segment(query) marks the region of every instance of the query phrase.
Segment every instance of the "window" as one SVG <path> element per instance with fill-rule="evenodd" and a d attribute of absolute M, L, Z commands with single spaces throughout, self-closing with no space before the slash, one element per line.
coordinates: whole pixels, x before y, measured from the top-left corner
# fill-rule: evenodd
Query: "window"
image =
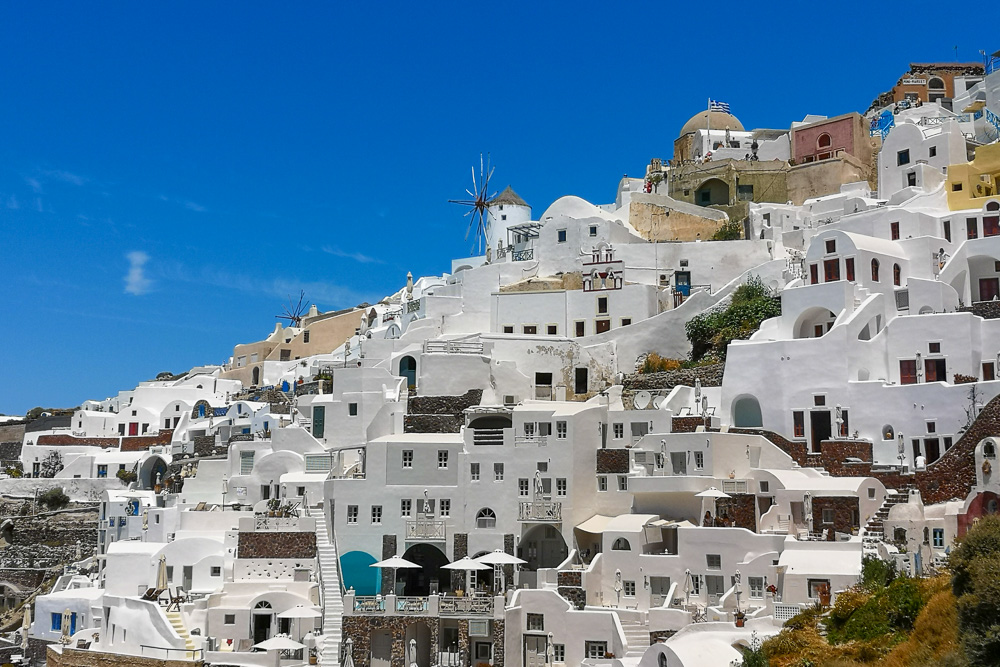
<path fill-rule="evenodd" d="M 822 579 L 807 579 L 808 585 L 809 597 L 815 599 L 819 599 L 821 589 L 830 590 L 830 581 Z"/>
<path fill-rule="evenodd" d="M 347 524 L 358 524 L 358 517 L 359 513 L 357 505 L 348 505 L 347 510 Z"/>
<path fill-rule="evenodd" d="M 700 470 L 704 469 L 704 452 L 696 451 L 694 454 L 694 459 L 695 469 Z"/>
<path fill-rule="evenodd" d="M 868 498 L 872 500 L 874 500 L 876 496 L 876 491 L 875 487 L 869 487 L 868 490 Z"/>
<path fill-rule="evenodd" d="M 588 393 L 589 387 L 589 372 L 587 367 L 579 367 L 574 369 L 574 393 L 579 394 L 584 394 Z"/>
<path fill-rule="evenodd" d="M 623 423 L 613 423 L 613 435 L 614 439 L 622 439 L 624 436 L 624 427 Z"/>
<path fill-rule="evenodd" d="M 450 513 L 451 499 L 440 499 L 440 517 L 450 517 Z"/>
<path fill-rule="evenodd" d="M 894 286 L 901 286 L 901 267 L 897 264 L 893 264 L 893 282 Z"/>
<path fill-rule="evenodd" d="M 381 524 L 382 518 L 382 505 L 373 505 L 371 508 L 371 524 Z"/>
<path fill-rule="evenodd" d="M 760 492 L 765 494 L 769 492 L 769 481 L 761 480 L 759 482 L 759 486 Z"/>
<path fill-rule="evenodd" d="M 567 430 L 568 426 L 566 421 L 556 421 L 556 433 L 557 439 L 567 439 Z"/>
<path fill-rule="evenodd" d="M 636 593 L 636 581 L 623 581 L 623 593 L 625 597 L 635 597 Z"/>
<path fill-rule="evenodd" d="M 974 239 L 978 238 L 978 222 L 976 218 L 967 218 L 967 239 Z"/>
<path fill-rule="evenodd" d="M 628 477 L 625 475 L 618 475 L 618 491 L 628 491 Z"/>
<path fill-rule="evenodd" d="M 935 433 L 936 431 L 936 422 L 934 421 L 927 421 L 926 423 L 927 433 Z"/>
<path fill-rule="evenodd" d="M 824 261 L 824 281 L 827 282 L 836 281 L 840 280 L 840 263 L 838 259 L 833 259 Z"/>
<path fill-rule="evenodd" d="M 835 521 L 835 510 L 831 508 L 824 508 L 822 511 L 822 523 L 825 525 L 833 525 Z"/>
<path fill-rule="evenodd" d="M 612 550 L 621 551 L 630 551 L 631 549 L 629 541 L 626 538 L 620 537 L 614 541 L 612 546 Z"/>
<path fill-rule="evenodd" d="M 503 333 L 506 334 L 513 334 L 514 332 L 514 326 L 512 325 L 504 325 L 503 328 Z"/>
<path fill-rule="evenodd" d="M 916 172 L 908 172 L 907 175 L 907 187 L 915 187 L 917 184 Z"/>
<path fill-rule="evenodd" d="M 621 326 L 627 326 L 631 324 L 632 322 L 632 318 L 622 318 L 621 321 Z"/>
<path fill-rule="evenodd" d="M 891 222 L 890 225 L 890 236 L 891 240 L 897 240 L 900 238 L 899 227 L 899 222 Z"/>
<path fill-rule="evenodd" d="M 504 463 L 494 463 L 494 482 L 502 482 L 504 478 Z"/>
<path fill-rule="evenodd" d="M 549 335 L 553 336 L 557 335 L 558 329 L 557 325 L 551 324 L 547 326 L 547 335 Z"/>
<path fill-rule="evenodd" d="M 305 330 L 304 332 L 303 330 L 303 343 L 309 343 L 310 341 L 310 334 L 309 330 Z"/>
<path fill-rule="evenodd" d="M 829 239 L 825 241 L 825 251 L 828 255 L 836 252 L 836 239 Z"/>
<path fill-rule="evenodd" d="M 936 157 L 937 153 L 937 151 L 936 146 L 930 146 L 928 152 L 929 157 L 931 158 Z"/>
<path fill-rule="evenodd" d="M 855 267 L 854 258 L 845 258 L 845 266 L 846 280 L 850 282 L 855 282 Z"/>
<path fill-rule="evenodd" d="M 597 314 L 608 314 L 608 297 L 603 296 L 597 298 Z"/>
<path fill-rule="evenodd" d="M 494 511 L 488 507 L 478 511 L 476 520 L 477 524 L 477 528 L 486 529 L 491 529 L 496 527 L 496 516 Z"/>
<path fill-rule="evenodd" d="M 983 237 L 990 237 L 1000 235 L 1000 216 L 984 216 L 983 221 Z"/>
<path fill-rule="evenodd" d="M 401 517 L 410 517 L 412 514 L 412 499 L 401 499 L 401 506 L 400 513 Z"/>
<path fill-rule="evenodd" d="M 706 554 L 707 567 L 708 569 L 717 570 L 721 569 L 721 554 Z"/>
<path fill-rule="evenodd" d="M 221 566 L 212 566 L 211 569 L 211 576 L 216 577 L 222 576 L 221 575 Z"/>
<path fill-rule="evenodd" d="M 438 450 L 438 469 L 448 469 L 448 464 L 449 454 L 448 450 Z"/>
<path fill-rule="evenodd" d="M 564 229 L 557 231 L 557 240 L 560 244 L 566 242 L 567 238 L 567 231 Z"/>
<path fill-rule="evenodd" d="M 604 659 L 607 653 L 607 644 L 603 641 L 585 641 L 585 652 L 586 658 L 595 659 Z"/>
<path fill-rule="evenodd" d="M 531 631 L 544 632 L 544 615 L 536 613 L 526 613 L 526 627 L 527 631 Z"/>
<path fill-rule="evenodd" d="M 957 192 L 959 192 L 963 190 L 963 184 L 959 182 L 957 182 L 952 184 L 952 191 Z"/>
<path fill-rule="evenodd" d="M 413 466 L 413 450 L 402 450 L 402 468 L 407 469 L 411 469 Z"/>
<path fill-rule="evenodd" d="M 224 624 L 229 625 L 235 625 L 236 614 L 224 614 Z"/>
<path fill-rule="evenodd" d="M 949 220 L 945 220 L 942 222 L 943 228 L 943 235 L 946 241 L 951 242 L 951 226 Z"/>
<path fill-rule="evenodd" d="M 97 470 L 97 478 L 107 478 L 107 465 L 98 465 Z"/>
<path fill-rule="evenodd" d="M 753 201 L 753 197 L 754 191 L 752 184 L 737 184 L 737 193 L 739 201 Z"/>
<path fill-rule="evenodd" d="M 933 546 L 936 548 L 944 548 L 944 529 L 940 528 L 933 528 Z"/>
<path fill-rule="evenodd" d="M 529 480 L 525 478 L 519 478 L 518 482 L 519 496 L 526 497 L 529 495 Z"/>
<path fill-rule="evenodd" d="M 280 361 L 289 361 L 291 358 L 291 353 L 290 349 L 280 349 Z"/>
<path fill-rule="evenodd" d="M 751 599 L 759 599 L 763 598 L 764 588 L 764 577 L 756 577 L 752 576 L 748 577 L 749 595 Z"/>
<path fill-rule="evenodd" d="M 553 656 L 554 662 L 559 663 L 565 663 L 565 644 L 553 644 Z"/>
<path fill-rule="evenodd" d="M 801 438 L 805 437 L 804 428 L 804 411 L 793 411 L 793 437 L 797 438 Z"/>
<path fill-rule="evenodd" d="M 871 266 L 871 276 L 873 282 L 879 282 L 879 263 L 877 259 L 872 259 Z"/>
<path fill-rule="evenodd" d="M 585 336 L 585 321 L 575 321 L 575 337 L 581 337 Z"/>
<path fill-rule="evenodd" d="M 567 479 L 563 478 L 557 478 L 556 482 L 557 496 L 567 496 Z"/>
<path fill-rule="evenodd" d="M 472 481 L 480 481 L 480 463 L 470 463 L 470 477 Z"/>
<path fill-rule="evenodd" d="M 589 236 L 594 237 L 598 236 L 597 235 L 598 229 L 596 225 L 591 225 L 589 228 Z"/>
<path fill-rule="evenodd" d="M 900 385 L 917 384 L 916 367 L 916 360 L 900 360 L 899 364 L 900 368 Z"/>
<path fill-rule="evenodd" d="M 984 362 L 982 365 L 982 377 L 983 381 L 991 381 L 995 379 L 995 362 Z"/>
<path fill-rule="evenodd" d="M 249 475 L 253 473 L 254 451 L 240 451 L 240 475 Z"/>
<path fill-rule="evenodd" d="M 910 163 L 910 159 L 909 154 L 909 150 L 905 149 L 897 152 L 897 166 L 902 166 Z"/>
<path fill-rule="evenodd" d="M 357 416 L 358 414 L 358 404 L 356 403 L 349 403 L 348 407 L 349 409 L 349 416 Z"/>
<path fill-rule="evenodd" d="M 597 476 L 598 488 L 598 492 L 607 492 L 607 476 Z"/>
<path fill-rule="evenodd" d="M 826 405 L 825 400 L 825 395 L 814 395 L 814 406 L 820 407 Z"/>
<path fill-rule="evenodd" d="M 929 353 L 934 354 L 939 354 L 941 351 L 941 346 L 940 342 L 930 342 L 928 346 Z"/>
<path fill-rule="evenodd" d="M 819 281 L 818 276 L 818 264 L 810 264 L 810 284 L 818 284 Z"/>
<path fill-rule="evenodd" d="M 522 330 L 524 335 L 537 335 L 537 325 L 524 325 Z"/>
<path fill-rule="evenodd" d="M 62 613 L 51 613 L 51 631 L 61 631 L 62 627 Z"/>

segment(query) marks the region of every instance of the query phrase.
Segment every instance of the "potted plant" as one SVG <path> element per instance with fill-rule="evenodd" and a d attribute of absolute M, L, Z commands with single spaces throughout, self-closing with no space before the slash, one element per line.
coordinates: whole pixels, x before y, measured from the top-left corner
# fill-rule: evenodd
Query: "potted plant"
<path fill-rule="evenodd" d="M 781 599 L 776 585 L 774 584 L 769 584 L 766 589 L 767 593 L 775 599 L 773 600 L 779 603 Z"/>
<path fill-rule="evenodd" d="M 277 516 L 277 513 L 280 507 L 280 500 L 277 498 L 272 498 L 267 501 L 268 516 L 273 517 Z"/>
<path fill-rule="evenodd" d="M 744 627 L 745 623 L 746 613 L 740 610 L 738 608 L 734 614 L 735 622 L 735 626 L 740 628 Z"/>

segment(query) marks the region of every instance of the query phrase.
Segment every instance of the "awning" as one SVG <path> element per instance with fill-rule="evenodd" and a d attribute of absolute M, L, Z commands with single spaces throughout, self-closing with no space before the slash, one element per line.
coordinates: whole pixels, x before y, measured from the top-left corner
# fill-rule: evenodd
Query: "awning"
<path fill-rule="evenodd" d="M 786 572 L 788 575 L 809 576 L 861 576 L 861 550 L 808 548 L 800 549 L 785 550 L 780 554 L 778 566 L 787 566 Z"/>
<path fill-rule="evenodd" d="M 598 514 L 576 526 L 576 529 L 593 534 L 599 534 L 603 533 L 606 527 L 613 517 Z"/>

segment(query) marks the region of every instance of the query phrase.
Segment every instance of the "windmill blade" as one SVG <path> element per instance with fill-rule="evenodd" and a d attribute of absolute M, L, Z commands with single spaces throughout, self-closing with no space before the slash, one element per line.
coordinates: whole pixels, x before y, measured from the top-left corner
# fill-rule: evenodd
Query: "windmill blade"
<path fill-rule="evenodd" d="M 476 175 L 474 167 L 474 165 L 471 169 L 473 184 L 473 190 L 476 190 L 478 193 L 478 187 L 476 179 Z"/>
<path fill-rule="evenodd" d="M 475 198 L 477 195 L 474 193 L 467 189 L 466 188 L 466 192 L 472 197 Z"/>

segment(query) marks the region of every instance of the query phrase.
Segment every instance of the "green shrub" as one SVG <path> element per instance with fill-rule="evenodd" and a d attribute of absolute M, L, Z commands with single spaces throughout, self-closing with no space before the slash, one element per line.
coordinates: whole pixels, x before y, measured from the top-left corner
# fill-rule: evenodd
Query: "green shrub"
<path fill-rule="evenodd" d="M 764 284 L 759 276 L 750 276 L 746 282 L 735 289 L 727 307 L 714 309 L 694 317 L 685 324 L 685 331 L 692 346 L 691 359 L 696 361 L 706 357 L 711 357 L 718 360 L 724 360 L 730 341 L 747 339 L 757 330 L 765 319 L 776 317 L 781 314 L 780 302 Z"/>
<path fill-rule="evenodd" d="M 895 561 L 887 561 L 874 556 L 864 556 L 862 563 L 862 579 L 861 586 L 871 593 L 875 593 L 885 588 L 892 581 L 897 577 L 897 570 Z"/>
<path fill-rule="evenodd" d="M 38 503 L 50 510 L 57 510 L 65 507 L 70 503 L 70 499 L 63 491 L 62 487 L 56 487 L 49 490 L 38 496 Z"/>
<path fill-rule="evenodd" d="M 711 238 L 712 241 L 716 241 L 739 240 L 743 238 L 743 225 L 740 221 L 726 220 L 715 232 Z"/>

